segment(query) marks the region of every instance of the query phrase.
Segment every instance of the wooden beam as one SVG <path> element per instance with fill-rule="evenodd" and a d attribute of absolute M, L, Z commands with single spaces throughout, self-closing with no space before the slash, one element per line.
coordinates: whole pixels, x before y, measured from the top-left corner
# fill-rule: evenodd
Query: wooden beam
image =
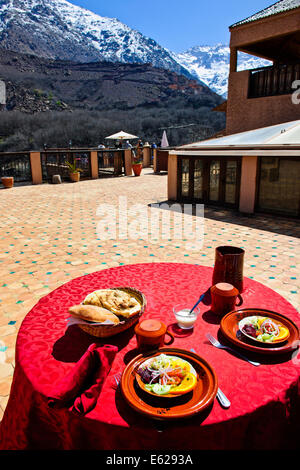
<path fill-rule="evenodd" d="M 230 50 L 230 73 L 232 72 L 236 72 L 237 70 L 237 48 L 235 47 L 231 47 Z"/>

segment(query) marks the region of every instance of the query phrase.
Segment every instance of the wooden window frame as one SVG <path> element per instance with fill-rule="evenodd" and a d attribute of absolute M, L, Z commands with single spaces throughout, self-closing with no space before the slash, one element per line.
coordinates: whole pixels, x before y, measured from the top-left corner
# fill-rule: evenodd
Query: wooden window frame
<path fill-rule="evenodd" d="M 188 155 L 187 156 L 179 155 L 177 159 L 177 199 L 182 202 L 190 202 L 221 206 L 231 208 L 238 208 L 239 203 L 241 176 L 241 165 L 242 157 L 236 156 L 221 157 L 213 155 L 211 156 L 203 156 L 203 157 Z M 237 161 L 237 173 L 236 186 L 235 203 L 225 203 L 226 177 L 226 162 L 231 160 Z M 209 200 L 209 186 L 210 182 L 209 171 L 211 162 L 215 160 L 220 161 L 220 173 L 219 196 L 218 201 L 213 201 Z M 194 178 L 195 160 L 203 160 L 203 199 L 194 198 Z M 189 193 L 188 197 L 182 196 L 182 159 L 189 159 Z"/>

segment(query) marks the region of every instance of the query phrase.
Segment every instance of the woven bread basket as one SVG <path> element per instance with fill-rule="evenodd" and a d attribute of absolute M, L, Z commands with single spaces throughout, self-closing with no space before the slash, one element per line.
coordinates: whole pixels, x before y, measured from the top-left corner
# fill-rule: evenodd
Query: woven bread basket
<path fill-rule="evenodd" d="M 121 322 L 119 324 L 111 325 L 97 325 L 79 324 L 78 326 L 84 331 L 89 334 L 93 336 L 102 338 L 109 337 L 113 336 L 122 332 L 126 330 L 136 323 L 144 312 L 146 307 L 146 299 L 143 293 L 136 289 L 131 287 L 117 287 L 108 289 L 112 290 L 120 290 L 125 292 L 129 294 L 137 300 L 141 305 L 141 310 L 135 314 L 131 317 L 122 319 L 120 318 Z"/>

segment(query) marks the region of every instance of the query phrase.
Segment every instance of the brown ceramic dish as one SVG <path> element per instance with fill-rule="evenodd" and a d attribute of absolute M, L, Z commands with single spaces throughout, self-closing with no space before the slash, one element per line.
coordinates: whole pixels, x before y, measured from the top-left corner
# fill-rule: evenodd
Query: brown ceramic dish
<path fill-rule="evenodd" d="M 298 346 L 299 334 L 299 328 L 292 320 L 281 314 L 271 311 L 263 309 L 246 309 L 246 308 L 230 312 L 223 317 L 220 324 L 220 328 L 223 335 L 231 342 L 237 346 L 246 350 L 264 354 L 281 354 L 295 350 Z M 259 346 L 257 341 L 246 338 L 239 330 L 238 323 L 244 318 L 250 316 L 262 316 L 271 318 L 279 322 L 289 330 L 289 336 L 285 342 L 273 343 L 260 343 Z"/>
<path fill-rule="evenodd" d="M 218 387 L 218 381 L 215 371 L 207 361 L 196 354 L 192 352 L 176 348 L 162 348 L 148 356 L 140 354 L 133 359 L 126 367 L 123 372 L 120 384 L 122 393 L 125 399 L 134 410 L 149 417 L 160 420 L 168 420 L 191 417 L 204 410 L 211 405 L 216 395 Z M 162 353 L 179 357 L 191 363 L 197 374 L 197 386 L 191 391 L 186 394 L 170 398 L 157 396 L 153 396 L 145 392 L 138 386 L 136 378 L 136 372 L 142 363 L 149 357 L 153 357 Z"/>

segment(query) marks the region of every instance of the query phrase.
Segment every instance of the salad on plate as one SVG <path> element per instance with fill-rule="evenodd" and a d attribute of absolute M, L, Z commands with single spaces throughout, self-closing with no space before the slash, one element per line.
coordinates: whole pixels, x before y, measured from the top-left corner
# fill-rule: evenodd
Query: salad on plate
<path fill-rule="evenodd" d="M 289 329 L 279 322 L 278 321 L 268 317 L 256 316 L 250 316 L 242 319 L 239 323 L 239 330 L 246 336 L 254 340 L 264 343 L 274 343 L 284 341 L 289 337 Z"/>
<path fill-rule="evenodd" d="M 191 364 L 187 361 L 179 357 L 163 354 L 150 358 L 141 364 L 137 371 L 136 379 L 139 385 L 143 390 L 151 394 L 156 395 L 172 397 L 184 394 L 194 389 L 197 384 L 197 373 Z"/>

